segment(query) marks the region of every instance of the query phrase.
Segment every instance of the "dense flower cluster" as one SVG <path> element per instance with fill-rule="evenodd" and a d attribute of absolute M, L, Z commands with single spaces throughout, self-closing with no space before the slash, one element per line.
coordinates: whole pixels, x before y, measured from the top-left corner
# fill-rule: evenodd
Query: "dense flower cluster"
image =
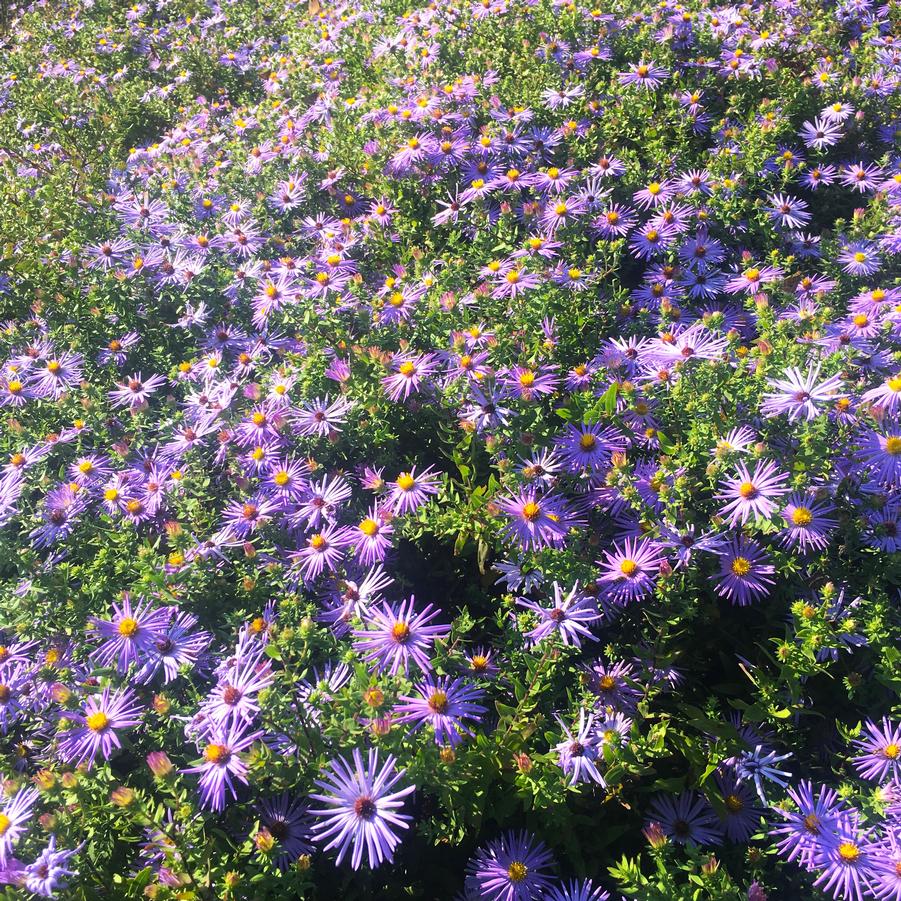
<path fill-rule="evenodd" d="M 901 73 L 898 9 L 867 0 L 749 2 L 616 0 L 608 9 L 565 0 L 483 0 L 404 7 L 390 0 L 323 6 L 316 0 L 144 0 L 40 2 L 8 12 L 0 72 L 0 628 L 0 882 L 34 896 L 151 898 L 411 897 L 498 901 L 640 899 L 901 898 Z"/>

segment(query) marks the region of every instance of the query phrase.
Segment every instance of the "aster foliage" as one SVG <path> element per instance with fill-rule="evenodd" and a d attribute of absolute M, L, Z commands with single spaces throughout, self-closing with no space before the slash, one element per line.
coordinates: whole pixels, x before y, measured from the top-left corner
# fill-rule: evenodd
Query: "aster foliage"
<path fill-rule="evenodd" d="M 869 0 L 754 0 L 736 7 L 713 0 L 472 0 L 440 2 L 285 0 L 38 0 L 0 4 L 0 898 L 132 899 L 409 898 L 505 901 L 901 900 L 901 26 L 898 5 Z"/>

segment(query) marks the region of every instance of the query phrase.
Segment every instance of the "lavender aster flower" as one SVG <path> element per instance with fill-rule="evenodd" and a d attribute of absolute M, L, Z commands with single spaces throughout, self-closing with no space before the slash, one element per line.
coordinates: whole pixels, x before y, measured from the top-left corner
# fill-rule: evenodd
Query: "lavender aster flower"
<path fill-rule="evenodd" d="M 853 759 L 854 766 L 862 778 L 882 783 L 901 778 L 901 725 L 896 725 L 885 716 L 880 725 L 868 720 L 864 725 L 864 737 L 853 741 L 854 746 L 863 752 Z"/>
<path fill-rule="evenodd" d="M 64 760 L 74 765 L 86 762 L 89 769 L 94 766 L 98 753 L 105 760 L 109 758 L 115 748 L 122 748 L 117 731 L 131 728 L 140 723 L 142 708 L 132 691 L 121 688 L 112 693 L 108 686 L 101 694 L 87 699 L 82 713 L 69 715 L 76 720 L 76 725 L 63 734 L 60 741 L 60 753 Z"/>
<path fill-rule="evenodd" d="M 369 628 L 362 630 L 354 630 L 355 649 L 363 654 L 363 659 L 374 664 L 376 671 L 387 671 L 394 676 L 402 669 L 406 675 L 413 661 L 426 673 L 432 670 L 428 652 L 435 641 L 448 635 L 451 627 L 440 625 L 429 625 L 441 612 L 429 604 L 419 613 L 414 612 L 415 599 L 412 595 L 396 608 L 383 602 L 380 607 L 370 610 L 367 615 Z"/>
<path fill-rule="evenodd" d="M 535 643 L 546 639 L 552 635 L 557 634 L 565 645 L 581 646 L 581 637 L 593 641 L 598 640 L 591 633 L 588 626 L 598 620 L 599 616 L 594 599 L 580 592 L 577 582 L 565 596 L 558 582 L 553 582 L 554 604 L 549 609 L 520 597 L 515 603 L 537 614 L 540 620 L 538 625 L 525 635 Z"/>
<path fill-rule="evenodd" d="M 467 866 L 466 886 L 485 901 L 531 901 L 540 897 L 552 885 L 548 872 L 554 863 L 552 855 L 543 843 L 536 840 L 527 833 L 510 831 L 478 850 Z"/>
<path fill-rule="evenodd" d="M 30 892 L 40 897 L 50 898 L 54 897 L 56 892 L 66 890 L 68 886 L 65 878 L 76 875 L 75 871 L 69 868 L 69 860 L 78 853 L 79 848 L 56 851 L 56 835 L 51 835 L 48 845 L 41 853 L 35 861 L 27 866 L 23 873 L 25 887 Z"/>
<path fill-rule="evenodd" d="M 565 740 L 556 745 L 557 764 L 570 779 L 568 784 L 575 785 L 581 782 L 594 782 L 602 786 L 607 784 L 597 768 L 597 761 L 601 755 L 602 739 L 595 729 L 594 714 L 589 714 L 586 719 L 586 710 L 581 708 L 578 723 L 573 732 L 557 718 L 566 736 Z"/>
<path fill-rule="evenodd" d="M 25 831 L 32 816 L 32 810 L 39 796 L 38 791 L 34 788 L 21 788 L 15 795 L 0 806 L 0 866 L 6 866 L 11 857 L 12 848 Z"/>
<path fill-rule="evenodd" d="M 771 577 L 776 572 L 769 557 L 757 543 L 740 535 L 732 541 L 728 546 L 717 552 L 720 560 L 720 572 L 714 577 L 718 594 L 727 598 L 735 605 L 746 606 L 768 594 L 773 581 Z"/>
<path fill-rule="evenodd" d="M 149 600 L 138 604 L 137 608 L 132 608 L 130 596 L 125 596 L 121 607 L 113 603 L 113 618 L 108 621 L 95 618 L 91 620 L 95 631 L 104 641 L 92 654 L 100 666 L 109 666 L 115 664 L 120 672 L 126 672 L 132 664 L 143 665 L 151 653 L 152 645 L 164 637 L 171 615 L 169 607 L 151 611 Z"/>
<path fill-rule="evenodd" d="M 675 842 L 682 844 L 690 842 L 699 845 L 719 845 L 722 840 L 721 826 L 718 819 L 706 799 L 696 792 L 686 791 L 675 797 L 668 795 L 657 795 L 651 805 L 651 823 L 657 823 L 666 835 Z"/>
<path fill-rule="evenodd" d="M 401 695 L 395 710 L 398 722 L 413 722 L 413 732 L 427 724 L 433 726 L 435 743 L 455 747 L 464 737 L 476 734 L 466 725 L 466 720 L 478 722 L 481 714 L 486 713 L 486 708 L 477 702 L 484 696 L 484 692 L 458 678 L 452 680 L 444 677 L 434 680 L 427 680 L 414 687 L 419 696 Z"/>
<path fill-rule="evenodd" d="M 396 759 L 390 755 L 379 769 L 378 750 L 370 749 L 365 767 L 359 749 L 353 749 L 353 764 L 341 757 L 334 758 L 328 765 L 331 774 L 315 783 L 327 794 L 311 794 L 311 798 L 328 806 L 310 811 L 312 816 L 322 818 L 312 826 L 314 838 L 327 850 L 338 848 L 337 864 L 341 862 L 351 849 L 351 868 L 359 870 L 365 850 L 369 867 L 374 869 L 384 862 L 390 862 L 400 839 L 394 829 L 408 829 L 411 817 L 397 812 L 403 807 L 403 799 L 415 790 L 415 785 L 392 791 L 404 776 L 405 770 L 395 771 Z"/>
<path fill-rule="evenodd" d="M 239 755 L 264 735 L 261 731 L 245 732 L 247 725 L 244 720 L 233 720 L 229 728 L 219 725 L 206 732 L 201 764 L 184 770 L 186 774 L 201 773 L 198 785 L 203 806 L 214 811 L 221 811 L 225 808 L 228 794 L 237 799 L 235 780 L 247 785 L 247 766 Z"/>

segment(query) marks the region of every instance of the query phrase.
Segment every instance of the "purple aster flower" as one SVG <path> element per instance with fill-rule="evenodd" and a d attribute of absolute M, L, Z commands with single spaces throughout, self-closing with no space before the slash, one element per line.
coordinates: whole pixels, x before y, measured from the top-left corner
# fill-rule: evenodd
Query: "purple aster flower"
<path fill-rule="evenodd" d="M 808 211 L 808 205 L 804 200 L 778 193 L 768 197 L 769 205 L 766 210 L 771 220 L 786 229 L 802 229 L 811 219 L 811 215 Z"/>
<path fill-rule="evenodd" d="M 418 696 L 400 695 L 395 710 L 398 722 L 412 722 L 414 731 L 427 724 L 433 726 L 435 742 L 439 745 L 457 746 L 465 736 L 475 735 L 465 721 L 479 722 L 480 714 L 486 713 L 486 708 L 477 702 L 484 696 L 484 692 L 458 678 L 451 680 L 447 677 L 434 680 L 427 680 L 415 686 Z"/>
<path fill-rule="evenodd" d="M 788 810 L 780 807 L 774 808 L 787 821 L 770 832 L 775 837 L 781 837 L 776 848 L 789 862 L 798 859 L 800 863 L 809 868 L 813 866 L 814 853 L 823 845 L 835 842 L 842 823 L 853 816 L 851 809 L 840 799 L 838 793 L 823 784 L 816 793 L 810 780 L 802 780 L 796 788 L 788 788 L 787 793 L 797 810 Z"/>
<path fill-rule="evenodd" d="M 842 184 L 861 193 L 878 190 L 879 184 L 884 172 L 877 164 L 869 164 L 857 163 L 843 166 L 840 171 L 840 179 Z"/>
<path fill-rule="evenodd" d="M 842 901 L 861 901 L 870 894 L 869 887 L 875 874 L 872 847 L 866 836 L 861 835 L 856 825 L 844 819 L 839 825 L 838 834 L 834 841 L 817 846 L 813 856 L 813 868 L 822 871 L 814 883 L 816 887 Z"/>
<path fill-rule="evenodd" d="M 731 842 L 738 843 L 746 842 L 760 828 L 761 818 L 766 816 L 766 810 L 757 804 L 757 797 L 749 785 L 738 780 L 731 769 L 718 771 L 716 779 L 723 806 L 721 819 L 727 839 Z"/>
<path fill-rule="evenodd" d="M 544 901 L 609 901 L 610 897 L 609 893 L 599 887 L 595 887 L 590 879 L 581 881 L 573 880 L 567 883 L 552 887 L 543 897 Z"/>
<path fill-rule="evenodd" d="M 140 371 L 124 380 L 118 388 L 110 392 L 109 396 L 113 407 L 128 407 L 133 410 L 140 409 L 146 405 L 150 396 L 167 380 L 157 374 L 145 379 Z"/>
<path fill-rule="evenodd" d="M 279 511 L 279 504 L 261 491 L 248 498 L 235 500 L 228 503 L 222 511 L 222 515 L 224 522 L 224 533 L 230 537 L 241 539 L 246 539 L 267 523 Z"/>
<path fill-rule="evenodd" d="M 768 518 L 777 510 L 774 501 L 790 490 L 784 484 L 788 479 L 788 475 L 778 471 L 776 464 L 770 461 L 758 461 L 752 476 L 743 462 L 736 463 L 737 474 L 725 479 L 721 484 L 721 490 L 716 499 L 729 502 L 717 512 L 722 516 L 728 516 L 730 525 L 734 527 L 756 517 Z"/>
<path fill-rule="evenodd" d="M 827 547 L 830 541 L 830 534 L 838 524 L 834 518 L 835 508 L 827 502 L 819 500 L 813 495 L 796 492 L 790 496 L 781 514 L 786 524 L 780 534 L 780 542 L 787 547 L 797 547 L 803 552 L 810 550 L 821 550 Z"/>
<path fill-rule="evenodd" d="M 400 515 L 412 512 L 427 501 L 429 496 L 438 494 L 440 487 L 440 475 L 429 468 L 417 474 L 415 465 L 408 471 L 401 472 L 391 486 L 386 503 L 396 514 Z"/>
<path fill-rule="evenodd" d="M 106 667 L 115 664 L 119 672 L 125 673 L 132 664 L 142 666 L 151 654 L 153 645 L 164 637 L 171 615 L 171 608 L 150 609 L 150 601 L 144 601 L 133 610 L 130 597 L 124 596 L 121 607 L 113 604 L 113 618 L 108 621 L 92 618 L 91 622 L 96 633 L 103 639 L 103 643 L 91 654 L 99 666 Z"/>
<path fill-rule="evenodd" d="M 395 608 L 383 602 L 380 607 L 367 611 L 368 629 L 354 630 L 353 635 L 357 640 L 354 645 L 355 649 L 364 655 L 364 660 L 373 664 L 378 672 L 386 671 L 395 676 L 401 669 L 407 675 L 412 660 L 425 672 L 430 672 L 432 668 L 428 653 L 435 641 L 448 635 L 451 629 L 444 625 L 429 625 L 441 612 L 429 604 L 419 613 L 414 612 L 414 597 L 412 596 Z"/>
<path fill-rule="evenodd" d="M 340 507 L 352 496 L 352 489 L 349 483 L 339 475 L 324 476 L 321 481 L 313 481 L 306 486 L 297 509 L 292 514 L 289 520 L 294 527 L 301 524 L 312 529 L 317 529 L 327 522 L 334 522 Z"/>
<path fill-rule="evenodd" d="M 164 631 L 147 648 L 148 659 L 134 678 L 138 684 L 149 683 L 162 668 L 164 675 L 164 683 L 167 684 L 178 678 L 181 668 L 194 668 L 211 641 L 211 635 L 203 630 L 197 630 L 198 618 L 185 610 L 176 613 Z"/>
<path fill-rule="evenodd" d="M 764 787 L 764 780 L 770 781 L 784 788 L 788 786 L 786 779 L 791 777 L 791 773 L 778 769 L 775 765 L 792 757 L 791 753 L 779 755 L 773 750 L 768 749 L 758 743 L 753 750 L 741 751 L 735 770 L 739 779 L 743 781 L 752 781 L 756 788 L 758 796 L 763 804 L 767 805 Z"/>
<path fill-rule="evenodd" d="M 869 720 L 863 725 L 864 737 L 852 742 L 862 753 L 853 758 L 854 766 L 862 778 L 883 783 L 890 781 L 897 781 L 901 775 L 901 727 L 884 716 L 881 726 Z"/>
<path fill-rule="evenodd" d="M 67 483 L 58 486 L 48 492 L 44 499 L 41 512 L 43 523 L 28 534 L 36 548 L 42 548 L 66 538 L 72 531 L 87 506 L 88 500 L 88 492 L 76 483 Z M 17 480 L 9 480 L 14 492 L 18 493 L 21 482 Z"/>
<path fill-rule="evenodd" d="M 881 260 L 875 245 L 871 242 L 863 240 L 849 242 L 843 247 L 838 256 L 838 262 L 842 264 L 842 271 L 852 276 L 861 277 L 873 275 L 881 268 Z"/>
<path fill-rule="evenodd" d="M 551 494 L 540 495 L 533 489 L 525 489 L 511 496 L 495 501 L 497 507 L 510 518 L 505 530 L 505 536 L 516 540 L 525 549 L 531 548 L 536 549 L 547 546 L 560 547 L 565 541 L 569 527 L 568 521 L 569 513 L 563 497 Z"/>
<path fill-rule="evenodd" d="M 901 372 L 885 380 L 883 384 L 864 393 L 861 399 L 864 403 L 870 403 L 878 406 L 889 413 L 894 413 L 901 402 Z"/>
<path fill-rule="evenodd" d="M 627 538 L 621 547 L 615 544 L 613 549 L 605 552 L 605 559 L 599 562 L 602 568 L 598 581 L 604 585 L 604 598 L 618 604 L 624 604 L 640 599 L 653 590 L 656 576 L 664 559 L 659 546 L 656 542 L 631 538 Z"/>
<path fill-rule="evenodd" d="M 638 682 L 632 664 L 620 661 L 608 667 L 601 662 L 594 663 L 586 672 L 588 686 L 597 696 L 597 706 L 602 709 L 627 712 L 633 711 L 643 694 L 642 687 Z"/>
<path fill-rule="evenodd" d="M 771 577 L 775 571 L 769 557 L 756 542 L 739 535 L 729 545 L 718 552 L 720 560 L 720 571 L 714 578 L 718 594 L 729 599 L 734 605 L 746 606 L 768 594 L 773 581 Z"/>
<path fill-rule="evenodd" d="M 0 866 L 5 867 L 10 860 L 13 847 L 21 836 L 25 832 L 32 817 L 32 810 L 39 796 L 38 791 L 34 788 L 29 787 L 20 789 L 13 797 L 5 801 L 0 808 L 0 855 Z"/>
<path fill-rule="evenodd" d="M 873 873 L 868 887 L 875 897 L 881 901 L 901 901 L 901 834 L 896 827 L 894 831 L 890 831 L 880 840 L 870 845 L 868 849 L 872 856 Z"/>
<path fill-rule="evenodd" d="M 719 820 L 707 801 L 702 795 L 693 791 L 684 791 L 676 797 L 669 795 L 657 795 L 651 805 L 651 816 L 649 822 L 658 824 L 664 834 L 677 843 L 684 844 L 689 842 L 699 845 L 719 845 L 722 841 L 722 830 Z"/>
<path fill-rule="evenodd" d="M 344 557 L 346 549 L 354 539 L 347 528 L 329 524 L 321 530 L 310 535 L 306 540 L 306 544 L 296 552 L 291 554 L 293 564 L 303 578 L 309 581 L 315 580 L 324 570 L 335 571 Z"/>
<path fill-rule="evenodd" d="M 600 619 L 595 600 L 579 590 L 578 581 L 565 597 L 558 583 L 553 582 L 554 602 L 553 607 L 547 608 L 523 598 L 518 598 L 516 604 L 531 611 L 539 617 L 539 624 L 525 635 L 535 644 L 555 634 L 559 636 L 564 645 L 572 645 L 581 648 L 581 637 L 593 641 L 598 640 L 587 627 Z"/>
<path fill-rule="evenodd" d="M 466 867 L 466 887 L 485 901 L 534 901 L 553 885 L 548 873 L 554 863 L 554 859 L 544 843 L 536 840 L 524 831 L 518 833 L 509 831 L 477 851 Z"/>
<path fill-rule="evenodd" d="M 261 731 L 246 733 L 247 725 L 243 720 L 233 719 L 228 729 L 221 725 L 210 728 L 205 735 L 201 762 L 197 766 L 181 771 L 187 774 L 197 773 L 201 774 L 198 785 L 203 806 L 217 812 L 222 811 L 226 805 L 227 795 L 237 799 L 236 781 L 247 785 L 247 766 L 239 755 L 264 735 Z"/>
<path fill-rule="evenodd" d="M 803 125 L 799 135 L 805 143 L 808 148 L 814 148 L 820 150 L 838 143 L 844 137 L 840 122 L 818 117 L 811 122 L 807 120 Z"/>
<path fill-rule="evenodd" d="M 341 862 L 351 849 L 351 867 L 356 870 L 361 866 L 365 849 L 369 868 L 374 869 L 383 863 L 391 861 L 400 839 L 395 830 L 408 828 L 411 817 L 398 812 L 403 806 L 403 799 L 415 790 L 415 785 L 392 791 L 407 771 L 395 771 L 396 759 L 390 755 L 379 769 L 378 750 L 370 749 L 365 767 L 359 749 L 353 749 L 353 764 L 341 757 L 334 758 L 328 765 L 331 771 L 327 778 L 315 782 L 327 794 L 311 794 L 311 799 L 322 802 L 327 807 L 310 810 L 311 815 L 322 818 L 312 826 L 315 840 L 323 845 L 325 850 L 338 849 L 337 864 Z"/>
<path fill-rule="evenodd" d="M 295 413 L 293 420 L 296 431 L 301 435 L 314 435 L 327 436 L 342 430 L 338 427 L 345 423 L 347 414 L 353 406 L 352 402 L 343 397 L 338 397 L 335 401 L 329 402 L 328 395 L 324 398 L 317 398 L 309 402 Z"/>
<path fill-rule="evenodd" d="M 632 65 L 627 72 L 619 72 L 618 77 L 620 84 L 627 86 L 638 86 L 650 91 L 660 86 L 669 75 L 667 69 L 643 61 Z"/>
<path fill-rule="evenodd" d="M 312 853 L 312 822 L 306 802 L 289 793 L 285 792 L 279 796 L 261 800 L 256 806 L 260 830 L 265 830 L 275 843 L 272 851 L 274 864 L 283 872 L 302 855 Z"/>
<path fill-rule="evenodd" d="M 271 665 L 267 660 L 262 660 L 262 650 L 248 653 L 244 656 L 238 655 L 221 675 L 218 682 L 204 703 L 202 709 L 211 722 L 221 727 L 242 721 L 248 725 L 260 711 L 257 695 L 269 687 L 273 681 Z"/>
<path fill-rule="evenodd" d="M 56 836 L 51 835 L 47 846 L 35 860 L 24 869 L 22 875 L 26 889 L 39 897 L 54 898 L 57 891 L 65 891 L 68 887 L 66 877 L 74 876 L 77 872 L 69 868 L 69 860 L 78 853 L 79 848 L 56 851 Z"/>
<path fill-rule="evenodd" d="M 604 239 L 611 240 L 621 237 L 625 237 L 638 221 L 634 212 L 620 204 L 614 203 L 604 209 L 592 222 L 592 226 Z"/>
<path fill-rule="evenodd" d="M 578 426 L 570 424 L 555 443 L 563 460 L 571 472 L 580 472 L 584 469 L 593 470 L 601 469 L 609 465 L 611 454 L 615 451 L 624 449 L 625 443 L 621 435 L 614 428 L 604 428 L 598 424 L 583 424 Z"/>
<path fill-rule="evenodd" d="M 60 399 L 65 393 L 77 385 L 82 377 L 82 365 L 83 359 L 80 354 L 65 352 L 56 357 L 50 358 L 43 369 L 38 369 L 31 386 L 36 396 L 56 400 Z"/>
<path fill-rule="evenodd" d="M 371 566 L 384 560 L 387 552 L 391 545 L 391 537 L 393 533 L 393 526 L 381 516 L 377 508 L 373 507 L 357 526 L 350 528 L 349 535 L 355 545 L 357 560 L 364 566 Z"/>
<path fill-rule="evenodd" d="M 777 280 L 782 277 L 784 271 L 777 267 L 764 266 L 762 267 L 752 267 L 745 270 L 737 276 L 728 281 L 725 287 L 726 293 L 743 293 L 754 294 L 759 292 L 763 285 Z"/>
<path fill-rule="evenodd" d="M 417 356 L 410 354 L 395 354 L 392 364 L 394 373 L 382 379 L 382 385 L 392 401 L 406 400 L 412 394 L 420 391 L 425 379 L 433 375 L 438 365 L 434 354 L 425 354 Z"/>
<path fill-rule="evenodd" d="M 76 766 L 86 762 L 89 769 L 94 766 L 98 752 L 105 761 L 116 748 L 122 747 L 116 730 L 129 729 L 140 723 L 142 708 L 132 691 L 125 689 L 119 689 L 112 693 L 108 687 L 100 694 L 87 699 L 82 713 L 66 715 L 75 720 L 76 725 L 63 734 L 60 740 L 60 753 L 64 760 Z"/>
<path fill-rule="evenodd" d="M 785 370 L 782 378 L 768 381 L 769 387 L 773 390 L 765 395 L 760 407 L 761 413 L 772 415 L 787 413 L 790 421 L 802 417 L 808 421 L 817 417 L 821 412 L 817 405 L 830 404 L 845 394 L 841 391 L 842 381 L 841 375 L 834 375 L 819 383 L 820 368 L 818 364 L 804 373 L 796 367 L 790 367 Z"/>
<path fill-rule="evenodd" d="M 569 785 L 575 785 L 582 782 L 594 782 L 604 787 L 606 783 L 596 764 L 601 754 L 602 739 L 595 729 L 595 719 L 593 714 L 587 715 L 583 707 L 580 712 L 578 724 L 572 731 L 557 717 L 566 736 L 565 740 L 556 745 L 557 764 L 569 778 Z"/>
<path fill-rule="evenodd" d="M 864 461 L 873 471 L 876 477 L 884 484 L 888 486 L 894 486 L 901 485 L 901 434 L 898 434 L 898 429 L 889 427 L 882 432 L 870 431 L 863 436 L 861 455 Z"/>

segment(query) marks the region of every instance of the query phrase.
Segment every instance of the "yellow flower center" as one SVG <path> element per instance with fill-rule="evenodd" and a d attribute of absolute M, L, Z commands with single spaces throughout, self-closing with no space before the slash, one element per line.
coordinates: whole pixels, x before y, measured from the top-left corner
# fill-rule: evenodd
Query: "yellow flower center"
<path fill-rule="evenodd" d="M 402 621 L 399 621 L 394 624 L 391 631 L 391 635 L 394 641 L 401 643 L 405 642 L 410 637 L 410 629 L 407 623 Z"/>
<path fill-rule="evenodd" d="M 231 753 L 227 746 L 219 744 L 208 744 L 204 750 L 204 757 L 208 762 L 216 764 L 224 764 L 230 759 Z"/>
<path fill-rule="evenodd" d="M 901 754 L 901 746 L 892 742 L 883 749 L 883 753 L 886 758 L 892 760 L 896 760 Z"/>
<path fill-rule="evenodd" d="M 866 256 L 863 252 L 857 251 L 853 256 L 854 261 L 858 263 L 862 263 L 866 261 Z"/>
<path fill-rule="evenodd" d="M 529 522 L 533 522 L 539 518 L 541 514 L 541 509 L 537 503 L 530 501 L 523 506 L 522 513 L 523 518 Z"/>
<path fill-rule="evenodd" d="M 396 481 L 396 484 L 399 489 L 405 492 L 409 491 L 415 486 L 415 480 L 410 473 L 402 473 Z"/>
<path fill-rule="evenodd" d="M 891 436 L 886 439 L 885 450 L 887 454 L 894 456 L 901 454 L 901 437 L 897 436 Z"/>
<path fill-rule="evenodd" d="M 136 634 L 139 628 L 138 622 L 133 617 L 125 617 L 120 622 L 118 626 L 118 631 L 120 635 L 126 638 L 131 638 Z"/>
<path fill-rule="evenodd" d="M 898 375 L 887 380 L 887 385 L 890 390 L 895 393 L 901 392 L 901 375 Z"/>
<path fill-rule="evenodd" d="M 316 533 L 310 540 L 310 547 L 315 550 L 320 550 L 327 546 L 327 542 L 321 533 Z"/>
<path fill-rule="evenodd" d="M 530 371 L 524 371 L 519 377 L 519 382 L 521 386 L 526 387 L 530 387 L 534 384 L 535 380 L 535 374 Z"/>
<path fill-rule="evenodd" d="M 415 372 L 415 366 L 412 362 L 408 361 L 403 363 L 399 366 L 399 373 L 406 377 L 412 376 Z"/>
<path fill-rule="evenodd" d="M 742 577 L 748 575 L 751 570 L 751 563 L 746 557 L 736 557 L 731 564 L 731 569 L 734 575 Z"/>
<path fill-rule="evenodd" d="M 725 805 L 730 812 L 737 813 L 743 809 L 744 805 L 743 801 L 735 794 L 729 794 L 724 800 Z"/>
<path fill-rule="evenodd" d="M 273 481 L 279 487 L 283 487 L 287 485 L 290 481 L 290 475 L 286 471 L 282 470 L 275 474 Z"/>
<path fill-rule="evenodd" d="M 11 819 L 4 813 L 0 813 L 0 836 L 3 836 L 8 830 L 11 825 Z"/>
<path fill-rule="evenodd" d="M 838 851 L 840 858 L 847 863 L 856 863 L 860 855 L 860 850 L 857 845 L 852 842 L 842 842 L 839 846 Z"/>
<path fill-rule="evenodd" d="M 427 702 L 430 709 L 437 713 L 441 714 L 445 713 L 448 707 L 448 701 L 446 691 L 438 690 L 430 695 Z"/>
<path fill-rule="evenodd" d="M 794 525 L 802 527 L 810 525 L 813 519 L 812 511 L 805 507 L 796 507 L 790 516 Z"/>
<path fill-rule="evenodd" d="M 628 577 L 634 574 L 639 568 L 637 562 L 631 559 L 624 559 L 620 565 L 620 570 L 623 575 Z"/>
<path fill-rule="evenodd" d="M 528 868 L 523 862 L 515 861 L 508 866 L 508 879 L 514 884 L 522 882 L 528 874 Z"/>
<path fill-rule="evenodd" d="M 760 269 L 752 268 L 744 271 L 744 277 L 749 281 L 755 281 L 759 279 L 760 275 Z"/>
<path fill-rule="evenodd" d="M 746 481 L 741 484 L 739 488 L 739 493 L 743 498 L 748 499 L 754 498 L 758 492 L 754 484 L 749 481 Z"/>
<path fill-rule="evenodd" d="M 362 533 L 368 537 L 373 537 L 379 532 L 379 524 L 374 520 L 367 517 L 360 523 L 359 528 Z"/>
<path fill-rule="evenodd" d="M 858 314 L 853 317 L 853 322 L 856 327 L 861 328 L 866 327 L 869 323 L 869 318 L 864 314 Z"/>
<path fill-rule="evenodd" d="M 107 728 L 109 724 L 109 718 L 103 711 L 96 711 L 86 717 L 85 723 L 88 729 L 94 732 L 101 732 Z"/>

